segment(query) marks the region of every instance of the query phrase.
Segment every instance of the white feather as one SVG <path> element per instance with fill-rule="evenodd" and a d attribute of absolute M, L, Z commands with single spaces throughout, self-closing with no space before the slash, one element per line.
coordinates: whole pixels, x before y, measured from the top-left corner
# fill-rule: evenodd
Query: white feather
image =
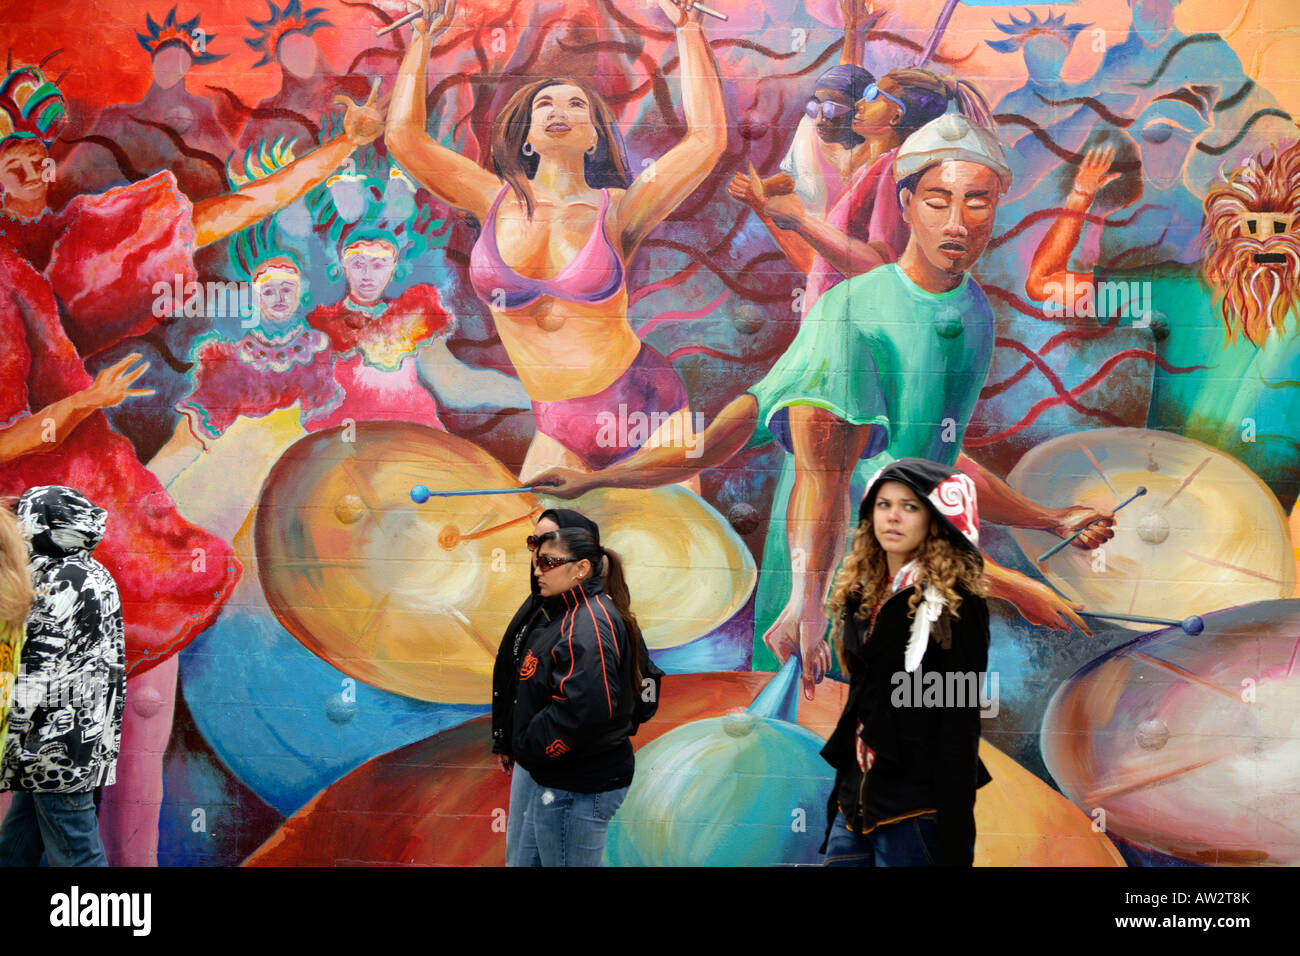
<path fill-rule="evenodd" d="M 919 667 L 927 649 L 932 623 L 938 620 L 944 609 L 946 603 L 941 593 L 932 586 L 926 585 L 923 594 L 923 599 L 917 609 L 911 628 L 910 636 L 905 649 L 905 670 L 910 673 Z"/>

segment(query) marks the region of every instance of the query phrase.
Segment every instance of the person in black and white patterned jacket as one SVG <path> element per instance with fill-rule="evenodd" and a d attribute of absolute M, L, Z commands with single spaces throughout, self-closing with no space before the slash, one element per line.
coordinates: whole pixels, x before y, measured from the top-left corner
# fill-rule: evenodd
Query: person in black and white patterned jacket
<path fill-rule="evenodd" d="M 14 690 L 9 730 L 0 767 L 0 790 L 16 791 L 0 831 L 0 865 L 37 865 L 43 851 L 50 866 L 107 866 L 96 818 L 93 789 L 115 783 L 125 691 L 125 650 L 120 596 L 111 574 L 90 555 L 103 537 L 107 514 L 75 490 L 57 485 L 28 489 L 17 502 L 17 517 L 30 541 L 32 582 L 36 593 L 27 621 L 21 669 Z"/>

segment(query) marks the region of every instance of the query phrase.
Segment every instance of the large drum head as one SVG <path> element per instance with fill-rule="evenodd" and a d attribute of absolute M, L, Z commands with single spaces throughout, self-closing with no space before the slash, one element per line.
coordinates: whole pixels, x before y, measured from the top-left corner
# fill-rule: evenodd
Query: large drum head
<path fill-rule="evenodd" d="M 1131 641 L 1088 664 L 1061 685 L 1044 714 L 1041 741 L 1045 764 L 1065 795 L 1096 820 L 1102 810 L 1107 831 L 1182 859 L 1211 864 L 1300 864 L 1300 798 L 1296 770 L 1300 763 L 1300 601 L 1285 599 L 1207 614 L 1204 633 L 1192 637 L 1174 626 Z"/>
<path fill-rule="evenodd" d="M 618 553 L 624 562 L 633 610 L 649 649 L 675 647 L 704 636 L 733 616 L 747 601 L 757 581 L 756 565 L 746 545 L 721 515 L 700 497 L 676 485 L 649 490 L 597 489 L 571 502 L 549 501 L 548 506 L 574 508 L 599 524 L 603 544 Z"/>
<path fill-rule="evenodd" d="M 1252 471 L 1231 456 L 1200 442 L 1154 430 L 1113 428 L 1065 435 L 1028 451 L 1008 476 L 1009 484 L 1039 504 L 1056 507 L 1077 503 L 1109 510 L 1143 485 L 1149 492 L 1116 514 L 1115 537 L 1097 555 L 1070 546 L 1038 565 L 1044 576 L 1067 596 L 1093 611 L 1173 618 L 1292 595 L 1297 573 L 1286 518 L 1272 492 Z M 1024 554 L 1034 561 L 1060 539 L 1043 531 L 1012 529 Z M 1144 631 L 1148 625 L 1128 624 Z"/>
<path fill-rule="evenodd" d="M 261 494 L 254 535 L 261 581 L 268 603 L 282 625 L 309 649 L 345 673 L 383 689 L 434 702 L 485 704 L 491 700 L 491 672 L 501 635 L 528 590 L 529 556 L 524 544 L 540 505 L 527 493 L 430 499 L 424 506 L 413 503 L 409 493 L 415 484 L 446 490 L 512 487 L 519 483 L 503 466 L 474 444 L 444 432 L 405 422 L 360 422 L 352 429 L 334 428 L 307 436 L 288 449 L 269 475 Z"/>

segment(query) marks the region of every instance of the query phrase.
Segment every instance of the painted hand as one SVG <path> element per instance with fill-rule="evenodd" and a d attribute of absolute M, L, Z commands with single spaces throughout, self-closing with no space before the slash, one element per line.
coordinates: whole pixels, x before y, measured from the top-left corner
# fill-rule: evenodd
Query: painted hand
<path fill-rule="evenodd" d="M 422 34 L 432 37 L 447 27 L 454 17 L 456 9 L 456 0 L 407 0 L 408 13 L 419 11 L 424 15 L 411 23 L 413 34 Z"/>
<path fill-rule="evenodd" d="M 1104 146 L 1089 149 L 1076 173 L 1073 185 L 1074 190 L 1091 198 L 1102 188 L 1119 178 L 1121 174 L 1108 172 L 1114 158 L 1115 147 L 1112 143 Z"/>
<path fill-rule="evenodd" d="M 132 368 L 142 357 L 140 353 L 132 353 L 120 361 L 100 371 L 96 376 L 92 385 L 82 391 L 81 396 L 95 408 L 106 408 L 116 406 L 130 397 L 155 395 L 154 389 L 133 389 L 129 386 L 144 374 L 151 365 L 147 362 Z"/>
<path fill-rule="evenodd" d="M 1046 585 L 1027 578 L 1019 577 L 1008 590 L 1000 596 L 1014 605 L 1024 619 L 1033 625 L 1047 627 L 1054 630 L 1067 630 L 1072 623 L 1090 638 L 1092 633 L 1077 612 L 1083 606 L 1068 602 Z"/>
<path fill-rule="evenodd" d="M 552 467 L 524 481 L 524 487 L 545 488 L 545 494 L 566 500 L 576 498 L 597 486 L 591 480 L 591 475 L 564 467 Z"/>
<path fill-rule="evenodd" d="M 347 96 L 340 94 L 333 98 L 333 103 L 345 106 L 346 110 L 344 118 L 344 136 L 355 146 L 363 146 L 375 140 L 385 131 L 385 109 L 388 97 L 379 98 L 380 77 L 373 80 L 370 95 L 364 104 L 356 104 Z"/>
<path fill-rule="evenodd" d="M 1081 528 L 1088 528 L 1072 542 L 1072 546 L 1085 550 L 1093 550 L 1114 537 L 1114 514 L 1081 505 L 1077 505 L 1056 511 L 1057 524 L 1050 530 L 1059 537 L 1066 538 Z"/>
<path fill-rule="evenodd" d="M 679 3 L 674 0 L 659 0 L 660 7 L 676 28 L 689 24 L 700 24 L 703 16 L 695 7 L 693 0 L 683 0 Z"/>

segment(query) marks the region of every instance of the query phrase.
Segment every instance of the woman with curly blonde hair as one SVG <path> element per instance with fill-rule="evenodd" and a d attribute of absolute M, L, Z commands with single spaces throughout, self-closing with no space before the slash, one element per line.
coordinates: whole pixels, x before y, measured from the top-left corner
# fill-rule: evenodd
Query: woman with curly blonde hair
<path fill-rule="evenodd" d="M 8 726 L 9 709 L 18 671 L 25 628 L 25 621 L 33 596 L 30 573 L 28 567 L 28 551 L 26 539 L 10 507 L 11 501 L 0 500 L 0 755 L 3 755 Z"/>
<path fill-rule="evenodd" d="M 871 479 L 861 507 L 851 553 L 837 576 L 826 610 L 835 623 L 833 642 L 851 684 L 844 711 L 822 755 L 838 771 L 828 806 L 827 866 L 869 866 L 972 865 L 975 839 L 974 806 L 976 788 L 991 780 L 979 757 L 981 689 L 987 664 L 989 631 L 974 482 L 958 470 L 924 459 L 907 458 L 884 467 Z"/>

